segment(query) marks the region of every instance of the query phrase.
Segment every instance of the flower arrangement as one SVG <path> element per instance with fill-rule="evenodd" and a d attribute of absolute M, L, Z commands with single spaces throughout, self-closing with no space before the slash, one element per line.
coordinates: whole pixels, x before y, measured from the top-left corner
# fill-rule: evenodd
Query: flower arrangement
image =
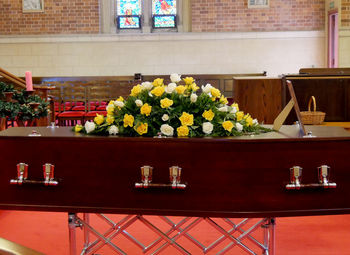
<path fill-rule="evenodd" d="M 199 88 L 192 77 L 181 78 L 177 73 L 170 76 L 171 83 L 165 85 L 163 79 L 158 78 L 152 82 L 144 82 L 133 87 L 131 90 L 130 96 L 126 99 L 120 97 L 114 101 L 110 101 L 106 108 L 107 112 L 107 116 L 97 115 L 93 121 L 86 122 L 84 126 L 78 124 L 72 129 L 76 132 L 81 132 L 89 134 L 136 136 L 147 136 L 151 137 L 155 136 L 178 137 L 197 137 L 212 136 L 216 137 L 227 136 L 238 136 L 246 134 L 255 134 L 272 131 L 259 125 L 257 120 L 239 110 L 239 106 L 235 103 L 228 105 L 228 100 L 221 93 L 218 89 L 208 84 L 201 87 L 201 93 L 199 93 Z"/>

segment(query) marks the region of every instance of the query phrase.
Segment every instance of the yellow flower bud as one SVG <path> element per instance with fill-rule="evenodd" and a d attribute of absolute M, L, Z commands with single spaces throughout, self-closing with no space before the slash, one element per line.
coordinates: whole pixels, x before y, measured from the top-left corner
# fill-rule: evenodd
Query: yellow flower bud
<path fill-rule="evenodd" d="M 195 81 L 193 77 L 187 77 L 183 78 L 183 79 L 186 85 L 192 85 L 190 84 L 194 83 L 194 81 Z"/>
<path fill-rule="evenodd" d="M 142 122 L 140 123 L 136 126 L 134 128 L 139 135 L 142 135 L 147 133 L 148 131 L 148 124 L 146 123 L 142 123 Z"/>
<path fill-rule="evenodd" d="M 79 132 L 83 129 L 83 126 L 78 124 L 77 124 L 74 129 L 74 131 L 78 133 Z"/>
<path fill-rule="evenodd" d="M 157 86 L 162 86 L 163 84 L 164 79 L 160 78 L 158 78 L 154 80 L 152 84 L 154 85 L 152 86 L 159 87 Z"/>
<path fill-rule="evenodd" d="M 244 113 L 245 112 L 240 111 L 236 113 L 237 122 L 238 121 L 239 121 L 243 119 Z"/>
<path fill-rule="evenodd" d="M 234 125 L 233 124 L 231 121 L 226 121 L 222 123 L 223 128 L 228 131 L 231 132 L 232 129 Z"/>
<path fill-rule="evenodd" d="M 109 125 L 113 123 L 114 121 L 114 117 L 111 115 L 107 115 L 106 121 Z"/>
<path fill-rule="evenodd" d="M 143 105 L 140 109 L 140 113 L 144 115 L 149 116 L 151 112 L 152 108 L 152 106 L 150 106 L 150 105 L 146 103 L 146 104 Z"/>
<path fill-rule="evenodd" d="M 211 121 L 214 117 L 215 116 L 214 111 L 213 113 L 211 109 L 209 110 L 204 111 L 204 113 L 202 115 L 206 120 Z"/>
<path fill-rule="evenodd" d="M 192 114 L 189 114 L 185 112 L 183 112 L 180 118 L 179 118 L 181 122 L 182 125 L 185 126 L 189 126 L 193 125 L 193 121 L 194 117 Z"/>
<path fill-rule="evenodd" d="M 220 99 L 220 103 L 225 105 L 228 104 L 228 100 L 227 99 L 223 94 Z"/>
<path fill-rule="evenodd" d="M 158 86 L 156 87 L 150 92 L 154 95 L 160 97 L 162 94 L 163 96 L 163 94 L 165 90 L 163 86 Z"/>
<path fill-rule="evenodd" d="M 189 133 L 189 130 L 187 126 L 181 126 L 177 128 L 177 133 L 178 137 L 187 137 Z"/>
<path fill-rule="evenodd" d="M 233 103 L 231 106 L 231 107 L 235 107 L 237 111 L 239 111 L 239 107 L 237 103 Z"/>
<path fill-rule="evenodd" d="M 135 86 L 131 89 L 131 94 L 129 95 L 135 97 L 141 93 L 142 89 L 141 85 L 139 84 Z"/>
<path fill-rule="evenodd" d="M 184 92 L 186 89 L 186 87 L 182 85 L 180 85 L 175 88 L 175 89 L 178 94 L 184 94 Z"/>
<path fill-rule="evenodd" d="M 160 99 L 161 106 L 162 108 L 166 108 L 170 107 L 173 103 L 173 100 L 167 99 L 169 98 L 165 98 L 161 100 Z"/>
<path fill-rule="evenodd" d="M 219 91 L 218 89 L 213 87 L 213 88 L 210 89 L 211 95 L 215 98 L 219 98 L 221 95 L 220 89 Z"/>
<path fill-rule="evenodd" d="M 94 118 L 94 122 L 98 125 L 101 125 L 104 121 L 104 116 L 99 114 L 96 114 L 98 115 Z"/>
<path fill-rule="evenodd" d="M 135 118 L 131 115 L 125 114 L 124 117 L 123 121 L 124 123 L 124 127 L 131 126 L 129 127 L 133 127 L 134 119 Z"/>

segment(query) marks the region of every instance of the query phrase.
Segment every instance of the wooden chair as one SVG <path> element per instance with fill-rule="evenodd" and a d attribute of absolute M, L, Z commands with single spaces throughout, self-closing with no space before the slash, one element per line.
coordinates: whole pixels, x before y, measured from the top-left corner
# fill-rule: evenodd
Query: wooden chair
<path fill-rule="evenodd" d="M 101 114 L 105 116 L 107 115 L 106 106 L 107 106 L 109 101 L 113 99 L 112 96 L 112 89 L 111 85 L 103 83 L 93 83 L 88 88 L 88 100 L 87 105 L 88 109 L 86 114 L 84 116 L 84 122 L 87 121 L 94 119 L 95 118 L 97 114 Z"/>
<path fill-rule="evenodd" d="M 87 99 L 86 94 L 87 96 L 86 87 L 87 86 L 66 84 L 62 90 L 63 95 L 62 96 L 63 101 L 62 104 L 63 109 L 57 116 L 58 121 L 58 125 L 63 126 L 73 126 L 77 124 L 84 124 L 84 116 L 87 110 L 87 104 L 86 106 Z"/>

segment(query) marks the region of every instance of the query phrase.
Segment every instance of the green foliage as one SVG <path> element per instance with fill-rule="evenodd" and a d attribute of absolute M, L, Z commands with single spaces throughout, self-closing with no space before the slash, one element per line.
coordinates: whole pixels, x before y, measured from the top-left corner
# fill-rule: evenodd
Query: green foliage
<path fill-rule="evenodd" d="M 48 115 L 48 109 L 47 111 L 48 102 L 36 95 L 30 95 L 26 90 L 18 91 L 14 90 L 13 86 L 7 84 L 3 82 L 0 82 L 0 93 L 7 92 L 13 92 L 12 101 L 6 103 L 4 94 L 0 102 L 0 117 L 7 117 L 11 120 L 15 120 L 17 119 L 25 121 L 34 119 L 44 117 Z M 30 105 L 35 104 L 35 107 Z"/>

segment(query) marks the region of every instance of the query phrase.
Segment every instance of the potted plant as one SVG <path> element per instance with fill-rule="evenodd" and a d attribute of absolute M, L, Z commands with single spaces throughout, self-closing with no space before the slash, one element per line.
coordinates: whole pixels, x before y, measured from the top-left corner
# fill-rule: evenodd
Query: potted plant
<path fill-rule="evenodd" d="M 4 83 L 5 82 L 0 82 L 0 96 L 4 97 L 5 101 L 10 102 L 12 100 L 12 96 L 13 96 L 15 91 L 13 85 Z"/>

